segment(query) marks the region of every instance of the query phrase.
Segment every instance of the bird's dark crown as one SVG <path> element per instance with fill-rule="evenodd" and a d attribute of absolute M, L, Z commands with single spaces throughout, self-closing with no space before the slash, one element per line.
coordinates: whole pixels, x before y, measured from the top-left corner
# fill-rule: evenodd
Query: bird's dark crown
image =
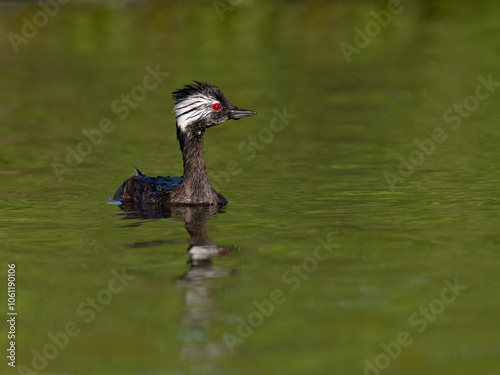
<path fill-rule="evenodd" d="M 194 80 L 195 84 L 189 84 L 180 89 L 178 89 L 172 93 L 173 97 L 177 104 L 193 96 L 197 95 L 201 95 L 219 100 L 227 100 L 224 96 L 221 91 L 217 86 L 203 82 L 195 81 Z"/>

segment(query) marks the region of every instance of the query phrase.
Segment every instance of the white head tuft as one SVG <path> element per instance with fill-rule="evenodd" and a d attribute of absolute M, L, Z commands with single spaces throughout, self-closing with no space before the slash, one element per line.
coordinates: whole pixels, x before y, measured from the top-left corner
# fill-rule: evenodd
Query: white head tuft
<path fill-rule="evenodd" d="M 189 96 L 175 104 L 174 109 L 177 120 L 177 125 L 183 133 L 186 131 L 187 127 L 198 121 L 211 113 L 213 105 L 219 102 L 211 97 L 199 93 L 194 95 Z"/>

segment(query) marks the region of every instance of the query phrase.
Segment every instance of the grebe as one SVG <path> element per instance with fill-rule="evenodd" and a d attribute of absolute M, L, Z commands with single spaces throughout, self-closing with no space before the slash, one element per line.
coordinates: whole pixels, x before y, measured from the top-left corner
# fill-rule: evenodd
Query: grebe
<path fill-rule="evenodd" d="M 186 85 L 182 88 L 173 92 L 173 97 L 175 101 L 174 110 L 176 117 L 177 138 L 179 142 L 183 158 L 184 173 L 182 177 L 148 177 L 137 169 L 135 175 L 123 183 L 114 195 L 114 200 L 134 203 L 135 207 L 139 206 L 159 208 L 170 205 L 211 205 L 224 206 L 229 202 L 213 188 L 207 175 L 203 150 L 203 139 L 206 129 L 232 119 L 236 120 L 257 114 L 254 111 L 238 108 L 228 100 L 217 86 L 202 82 L 195 81 L 193 85 Z"/>

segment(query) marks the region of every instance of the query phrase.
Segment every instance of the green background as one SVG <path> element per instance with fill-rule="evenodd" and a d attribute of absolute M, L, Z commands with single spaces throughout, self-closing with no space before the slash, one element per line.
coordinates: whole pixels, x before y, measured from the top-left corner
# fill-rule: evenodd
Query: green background
<path fill-rule="evenodd" d="M 41 10 L 39 3 L 0 4 L 0 286 L 7 282 L 7 264 L 16 263 L 17 313 L 17 363 L 32 368 L 33 350 L 40 352 L 50 341 L 48 335 L 63 331 L 69 322 L 75 322 L 82 331 L 52 358 L 41 374 L 364 374 L 367 360 L 371 362 L 404 331 L 413 339 L 380 374 L 496 374 L 500 371 L 499 298 L 499 208 L 499 86 L 493 86 L 488 98 L 474 101 L 479 76 L 500 83 L 500 3 L 493 1 L 401 1 L 402 11 L 377 30 L 372 12 L 387 14 L 387 1 L 203 1 L 168 1 L 71 3 L 60 6 L 55 15 L 14 52 L 11 32 L 22 36 L 23 16 L 29 21 Z M 181 220 L 127 219 L 110 198 L 136 166 L 149 175 L 182 175 L 182 162 L 176 136 L 171 92 L 194 79 L 216 84 L 235 105 L 257 111 L 259 115 L 210 129 L 205 136 L 205 153 L 210 179 L 231 204 L 205 224 L 213 244 L 231 249 L 228 256 L 213 260 L 219 277 L 192 284 L 181 280 L 188 270 L 188 235 Z M 287 298 L 231 353 L 224 343 L 224 333 L 237 334 L 238 323 L 257 310 L 254 301 L 267 300 L 276 288 Z M 121 120 L 110 105 L 142 83 L 147 67 L 158 66 L 169 75 Z M 80 162 L 57 178 L 53 163 L 66 164 L 67 148 L 75 149 L 86 139 L 82 131 L 96 129 L 103 118 L 110 118 L 115 126 Z M 91 320 L 76 309 L 89 298 L 97 298 L 118 271 L 135 277 Z M 335 247 L 326 260 L 308 264 L 320 242 L 328 239 Z M 474 111 L 465 111 L 458 129 L 442 115 L 464 103 Z M 448 280 L 466 286 L 452 302 L 440 304 Z M 292 117 L 282 131 L 270 131 L 276 112 L 285 109 Z M 425 323 L 411 324 L 411 317 L 430 305 L 432 313 L 422 333 L 416 331 Z M 422 152 L 417 144 L 431 137 L 440 128 L 447 138 Z M 365 32 L 368 24 L 374 29 L 366 47 L 355 46 L 356 27 Z M 399 165 L 419 154 L 423 156 L 411 174 Z M 347 61 L 339 45 L 347 43 L 359 49 Z M 299 285 L 285 282 L 298 267 L 303 270 Z M 7 349 L 6 324 L 1 324 L 0 347 Z M 18 374 L 2 359 L 1 373 Z M 2 292 L 1 313 L 7 310 L 6 285 Z M 386 174 L 402 178 L 390 189 Z M 193 293 L 204 297 L 199 305 L 188 302 Z M 188 323 L 196 315 L 199 327 Z"/>

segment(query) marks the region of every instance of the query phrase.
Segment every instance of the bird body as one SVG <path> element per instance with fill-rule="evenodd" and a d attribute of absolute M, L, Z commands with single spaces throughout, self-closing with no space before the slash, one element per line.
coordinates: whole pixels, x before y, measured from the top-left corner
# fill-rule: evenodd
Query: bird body
<path fill-rule="evenodd" d="M 209 128 L 220 124 L 231 119 L 239 119 L 257 114 L 256 112 L 239 108 L 233 105 L 223 94 L 218 87 L 207 83 L 195 81 L 195 85 L 187 85 L 173 93 L 173 98 L 176 102 L 174 108 L 176 115 L 177 138 L 179 142 L 183 158 L 184 173 L 182 177 L 149 177 L 136 169 L 136 174 L 121 185 L 114 196 L 115 200 L 135 203 L 137 206 L 154 207 L 159 207 L 167 205 L 212 205 L 223 206 L 228 203 L 226 199 L 214 189 L 209 180 L 206 169 L 203 150 L 203 142 L 205 131 Z"/>

